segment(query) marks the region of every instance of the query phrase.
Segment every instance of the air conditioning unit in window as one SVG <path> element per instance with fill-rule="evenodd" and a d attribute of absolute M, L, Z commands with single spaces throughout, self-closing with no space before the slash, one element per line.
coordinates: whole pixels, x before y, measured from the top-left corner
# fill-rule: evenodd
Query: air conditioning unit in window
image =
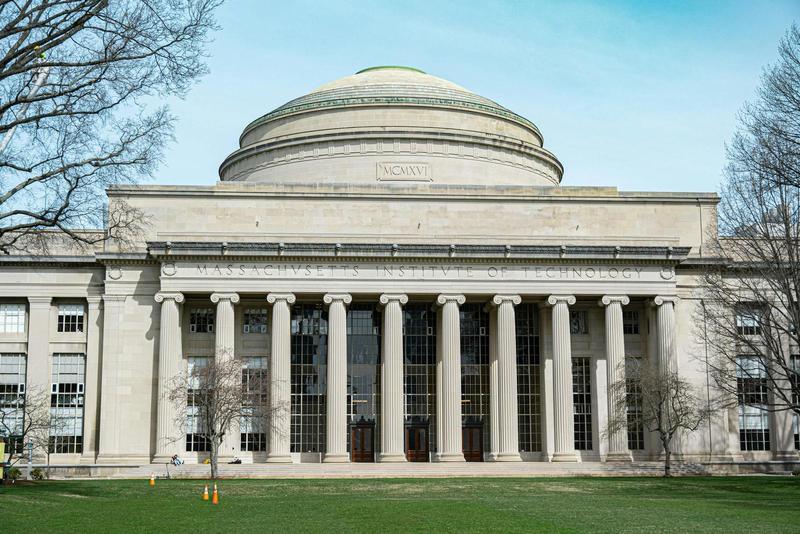
<path fill-rule="evenodd" d="M 250 325 L 243 325 L 243 333 L 248 334 L 250 333 Z"/>
<path fill-rule="evenodd" d="M 196 333 L 196 325 L 194 324 L 190 324 L 190 332 L 192 333 Z"/>

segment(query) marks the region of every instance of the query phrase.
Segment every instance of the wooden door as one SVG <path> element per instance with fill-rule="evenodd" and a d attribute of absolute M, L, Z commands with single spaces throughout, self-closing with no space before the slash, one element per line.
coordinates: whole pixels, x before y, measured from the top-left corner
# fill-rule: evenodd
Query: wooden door
<path fill-rule="evenodd" d="M 429 435 L 427 426 L 417 425 L 410 425 L 405 427 L 405 436 L 406 456 L 408 461 L 413 462 L 429 462 Z"/>
<path fill-rule="evenodd" d="M 462 429 L 462 446 L 465 460 L 469 462 L 483 462 L 483 439 L 482 434 L 483 430 L 481 426 L 464 426 Z"/>
<path fill-rule="evenodd" d="M 374 462 L 374 425 L 355 425 L 351 427 L 351 461 L 356 462 Z"/>

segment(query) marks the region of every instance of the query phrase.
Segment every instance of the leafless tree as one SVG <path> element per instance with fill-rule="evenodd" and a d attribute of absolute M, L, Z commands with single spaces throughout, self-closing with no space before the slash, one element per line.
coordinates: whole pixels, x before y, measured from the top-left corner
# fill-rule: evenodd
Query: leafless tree
<path fill-rule="evenodd" d="M 167 396 L 176 409 L 175 425 L 183 429 L 191 419 L 193 433 L 208 444 L 211 478 L 215 479 L 218 475 L 219 452 L 226 434 L 235 433 L 238 442 L 241 422 L 246 419 L 259 433 L 270 434 L 273 424 L 273 415 L 286 408 L 270 402 L 271 386 L 267 369 L 244 369 L 241 360 L 219 355 L 215 358 L 208 358 L 203 365 L 194 365 L 171 380 Z"/>
<path fill-rule="evenodd" d="M 729 404 L 752 404 L 764 410 L 800 412 L 800 385 L 796 355 L 799 347 L 800 303 L 797 292 L 800 285 L 800 30 L 793 25 L 780 43 L 778 62 L 765 69 L 755 101 L 744 106 L 740 116 L 740 126 L 728 148 L 728 159 L 718 213 L 719 237 L 713 245 L 717 256 L 724 260 L 715 268 L 709 269 L 702 278 L 705 292 L 696 322 L 702 329 L 698 334 L 709 348 L 709 364 L 714 378 Z M 762 391 L 759 395 L 743 390 L 755 384 Z"/>
<path fill-rule="evenodd" d="M 0 404 L 0 437 L 6 440 L 9 457 L 8 465 L 13 465 L 28 457 L 27 444 L 32 442 L 35 446 L 49 440 L 51 425 L 50 395 L 47 391 L 30 388 L 26 393 L 19 393 L 12 395 L 4 395 Z"/>
<path fill-rule="evenodd" d="M 209 31 L 215 28 L 213 13 L 221 0 L 24 0 L 0 2 L 0 251 L 6 254 L 48 251 L 54 234 L 69 244 L 91 245 L 113 237 L 124 242 L 143 225 L 140 213 L 121 203 L 106 209 L 104 189 L 115 184 L 133 183 L 152 174 L 161 158 L 164 144 L 171 138 L 174 119 L 162 101 L 167 96 L 182 96 L 206 70 L 203 61 Z M 106 229 L 85 232 L 82 228 Z"/>
<path fill-rule="evenodd" d="M 609 386 L 609 398 L 617 399 L 609 415 L 607 435 L 614 434 L 635 425 L 656 433 L 664 452 L 664 477 L 671 477 L 671 460 L 673 439 L 680 430 L 693 432 L 712 415 L 712 411 L 696 392 L 694 387 L 676 372 L 668 370 L 660 370 L 637 360 L 635 365 L 627 365 L 626 370 L 626 379 L 614 383 Z M 636 400 L 639 410 L 629 410 L 629 401 L 632 394 L 638 395 Z"/>

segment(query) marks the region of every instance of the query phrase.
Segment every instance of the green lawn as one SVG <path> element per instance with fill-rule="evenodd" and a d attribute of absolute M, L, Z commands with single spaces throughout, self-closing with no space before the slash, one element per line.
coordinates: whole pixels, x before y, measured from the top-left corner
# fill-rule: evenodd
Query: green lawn
<path fill-rule="evenodd" d="M 147 480 L 81 481 L 56 481 L 0 488 L 0 531 L 4 532 L 266 532 L 270 531 L 355 532 L 491 531 L 516 532 L 536 530 L 574 532 L 800 532 L 800 477 L 758 477 L 677 478 L 668 480 L 654 478 L 457 479 L 309 480 L 224 480 L 219 483 L 221 503 L 216 506 L 201 500 L 203 481 L 159 480 L 152 489 Z"/>

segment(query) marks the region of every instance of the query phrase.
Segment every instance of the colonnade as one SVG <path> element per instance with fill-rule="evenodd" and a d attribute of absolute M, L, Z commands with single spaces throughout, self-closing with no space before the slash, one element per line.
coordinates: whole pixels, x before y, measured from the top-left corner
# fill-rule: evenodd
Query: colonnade
<path fill-rule="evenodd" d="M 522 300 L 519 295 L 496 294 L 491 296 L 487 305 L 490 312 L 490 416 L 491 450 L 488 458 L 497 461 L 519 461 L 515 308 Z M 437 447 L 436 460 L 444 462 L 464 462 L 462 440 L 460 318 L 458 309 L 467 301 L 462 294 L 440 294 L 434 299 L 437 310 L 436 401 Z M 409 301 L 405 294 L 382 294 L 378 302 L 384 307 L 382 330 L 382 425 L 380 462 L 405 462 L 403 383 L 403 306 Z M 347 345 L 346 308 L 353 300 L 349 293 L 324 294 L 323 301 L 328 307 L 327 436 L 323 462 L 348 462 L 347 443 Z M 552 308 L 552 329 L 554 442 L 553 461 L 575 461 L 572 386 L 572 356 L 570 334 L 570 309 L 576 302 L 574 295 L 549 295 L 545 303 Z M 268 462 L 290 462 L 290 308 L 297 298 L 291 293 L 269 293 L 265 299 L 272 305 L 271 354 L 273 421 L 270 431 Z M 179 307 L 185 300 L 180 292 L 159 292 L 154 299 L 161 305 L 158 375 L 159 386 L 156 461 L 167 461 L 184 431 L 174 420 L 179 409 L 166 396 L 170 380 L 182 370 L 183 360 Z M 598 301 L 605 309 L 605 331 L 608 385 L 624 379 L 624 339 L 622 307 L 630 303 L 625 295 L 605 295 Z M 663 368 L 675 368 L 675 298 L 658 296 L 651 302 L 657 309 L 657 362 Z M 237 293 L 213 293 L 210 300 L 217 305 L 215 358 L 232 358 L 234 343 L 234 305 L 240 301 Z M 626 428 L 620 428 L 608 437 L 608 460 L 630 460 Z M 238 432 L 227 432 L 222 451 L 238 450 Z M 609 390 L 608 409 L 611 414 L 616 402 Z"/>

